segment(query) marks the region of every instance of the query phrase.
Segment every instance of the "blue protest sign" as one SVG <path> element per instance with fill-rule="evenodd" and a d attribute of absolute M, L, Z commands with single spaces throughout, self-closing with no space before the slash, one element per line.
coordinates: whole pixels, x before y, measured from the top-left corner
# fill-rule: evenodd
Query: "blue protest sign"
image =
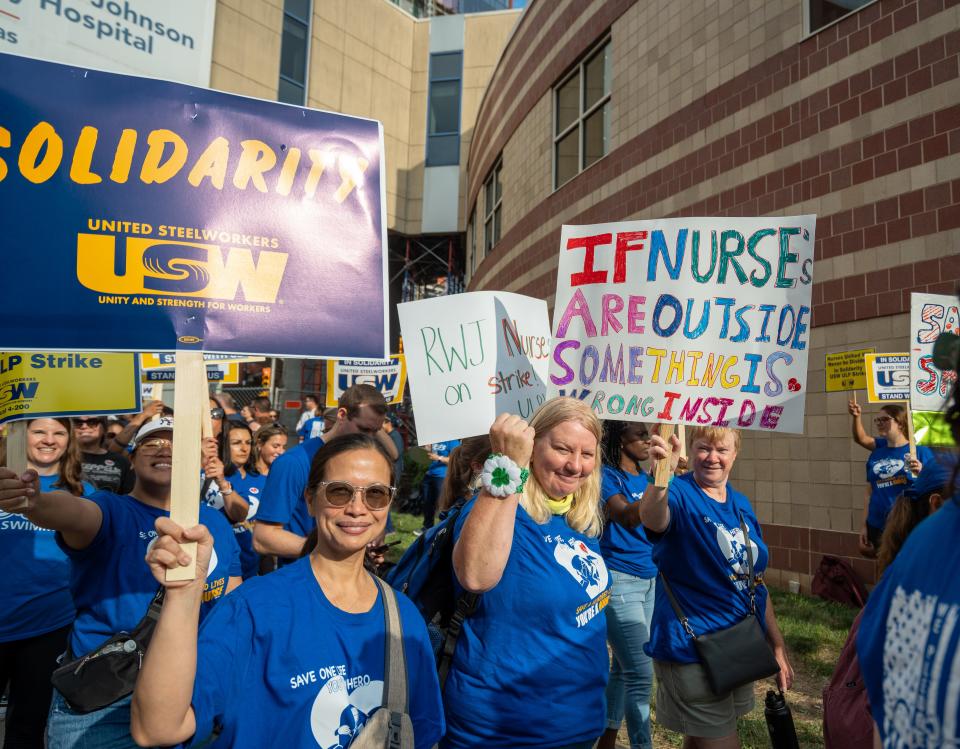
<path fill-rule="evenodd" d="M 161 351 L 182 350 L 326 358 L 382 358 L 387 355 L 386 244 L 383 192 L 382 129 L 378 122 L 227 94 L 156 80 L 99 72 L 0 53 L 0 194 L 5 214 L 2 252 L 7 270 L 0 281 L 5 321 L 0 337 L 0 348 L 10 350 L 60 349 L 110 351 Z"/>

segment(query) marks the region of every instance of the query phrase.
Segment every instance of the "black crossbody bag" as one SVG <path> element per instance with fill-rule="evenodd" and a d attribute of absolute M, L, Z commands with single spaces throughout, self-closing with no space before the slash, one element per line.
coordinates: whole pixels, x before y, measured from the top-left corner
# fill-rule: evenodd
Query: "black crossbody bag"
<path fill-rule="evenodd" d="M 112 636 L 91 652 L 58 667 L 51 676 L 51 682 L 64 698 L 71 709 L 79 713 L 90 713 L 105 707 L 132 693 L 143 662 L 143 658 L 159 617 L 163 601 L 165 588 L 161 587 L 150 603 L 146 613 L 131 632 L 122 631 Z"/>
<path fill-rule="evenodd" d="M 747 526 L 740 512 L 740 525 L 744 535 L 749 570 L 750 614 L 735 625 L 712 633 L 697 635 L 693 630 L 687 617 L 683 612 L 666 579 L 661 572 L 660 577 L 671 606 L 684 629 L 692 640 L 712 690 L 717 695 L 724 695 L 739 687 L 779 673 L 780 668 L 760 624 L 756 609 L 756 584 L 754 576 L 753 558 Z"/>

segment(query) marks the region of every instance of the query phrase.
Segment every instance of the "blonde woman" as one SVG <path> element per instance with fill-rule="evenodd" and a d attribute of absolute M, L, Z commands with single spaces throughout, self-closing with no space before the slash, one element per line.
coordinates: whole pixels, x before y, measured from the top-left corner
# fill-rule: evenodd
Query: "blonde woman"
<path fill-rule="evenodd" d="M 497 746 L 578 749 L 591 747 L 604 728 L 604 691 L 608 669 L 605 619 L 601 614 L 608 601 L 608 573 L 600 552 L 600 422 L 585 403 L 571 398 L 559 398 L 543 404 L 528 424 L 517 416 L 502 414 L 489 430 L 493 454 L 484 464 L 481 493 L 467 507 L 456 524 L 453 561 L 457 582 L 467 591 L 483 594 L 477 609 L 464 623 L 444 690 L 448 730 L 443 746 L 460 748 Z"/>

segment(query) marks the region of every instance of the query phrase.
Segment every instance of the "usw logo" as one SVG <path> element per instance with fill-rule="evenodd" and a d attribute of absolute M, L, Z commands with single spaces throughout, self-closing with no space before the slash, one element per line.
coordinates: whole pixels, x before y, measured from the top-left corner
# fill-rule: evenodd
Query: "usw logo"
<path fill-rule="evenodd" d="M 286 253 L 260 249 L 256 262 L 250 249 L 237 247 L 222 248 L 216 245 L 152 239 L 141 237 L 127 237 L 123 248 L 117 245 L 115 236 L 79 233 L 77 247 L 77 278 L 87 289 L 108 294 L 149 294 L 194 297 L 235 301 L 242 287 L 244 301 L 271 303 L 276 302 L 288 257 Z"/>
<path fill-rule="evenodd" d="M 30 400 L 36 397 L 37 392 L 40 382 L 34 381 L 32 382 L 16 382 L 0 385 L 0 407 L 17 401 Z"/>

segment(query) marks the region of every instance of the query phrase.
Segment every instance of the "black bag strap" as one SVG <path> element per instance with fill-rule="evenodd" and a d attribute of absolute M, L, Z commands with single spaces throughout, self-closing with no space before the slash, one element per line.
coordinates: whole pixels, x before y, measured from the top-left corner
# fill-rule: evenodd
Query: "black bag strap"
<path fill-rule="evenodd" d="M 660 571 L 659 576 L 665 592 L 672 607 L 679 621 L 690 638 L 695 640 L 698 639 L 689 622 L 689 620 L 683 612 L 665 576 Z"/>
<path fill-rule="evenodd" d="M 450 619 L 443 641 L 438 662 L 438 678 L 442 692 L 453 661 L 457 641 L 461 633 L 463 624 L 466 618 L 473 614 L 479 606 L 481 594 L 471 593 L 464 593 L 457 601 L 455 610 Z"/>

